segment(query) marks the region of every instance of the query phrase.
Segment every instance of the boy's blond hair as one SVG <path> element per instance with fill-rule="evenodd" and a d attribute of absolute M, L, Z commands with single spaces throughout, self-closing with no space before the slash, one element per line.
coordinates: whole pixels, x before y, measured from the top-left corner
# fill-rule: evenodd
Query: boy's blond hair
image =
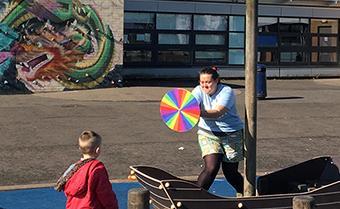
<path fill-rule="evenodd" d="M 87 131 L 83 131 L 79 137 L 79 149 L 81 150 L 82 154 L 93 154 L 95 153 L 97 148 L 101 145 L 101 141 L 102 139 L 100 135 L 93 131 L 89 131 L 89 130 Z"/>

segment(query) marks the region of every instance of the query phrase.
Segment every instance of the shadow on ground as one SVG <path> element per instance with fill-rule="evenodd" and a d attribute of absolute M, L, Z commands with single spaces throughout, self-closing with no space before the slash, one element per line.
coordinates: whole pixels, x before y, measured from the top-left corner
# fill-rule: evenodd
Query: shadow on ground
<path fill-rule="evenodd" d="M 32 94 L 32 92 L 28 91 L 12 90 L 0 90 L 0 95 L 16 95 L 21 94 L 25 94 L 29 95 L 27 94 Z"/>
<path fill-rule="evenodd" d="M 264 99 L 260 99 L 263 100 L 283 100 L 298 99 L 304 99 L 304 97 L 294 96 L 288 97 L 290 96 L 285 96 L 287 97 L 267 97 Z"/>

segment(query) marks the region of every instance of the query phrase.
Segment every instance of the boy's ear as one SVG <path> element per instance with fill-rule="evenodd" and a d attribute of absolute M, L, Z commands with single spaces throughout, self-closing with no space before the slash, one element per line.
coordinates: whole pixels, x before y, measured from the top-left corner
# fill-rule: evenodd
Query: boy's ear
<path fill-rule="evenodd" d="M 101 146 L 97 147 L 95 151 L 97 154 L 100 153 L 100 147 Z"/>

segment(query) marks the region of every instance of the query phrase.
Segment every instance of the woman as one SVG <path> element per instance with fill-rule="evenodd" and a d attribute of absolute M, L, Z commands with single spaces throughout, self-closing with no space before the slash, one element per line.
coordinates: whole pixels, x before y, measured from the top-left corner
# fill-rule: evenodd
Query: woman
<path fill-rule="evenodd" d="M 237 112 L 235 96 L 232 89 L 230 87 L 220 83 L 219 76 L 216 66 L 210 68 L 204 68 L 200 71 L 199 78 L 200 85 L 199 85 L 193 89 L 192 93 L 200 104 L 201 110 L 201 116 L 198 125 L 198 141 L 201 149 L 204 162 L 204 167 L 198 178 L 198 185 L 207 190 L 209 189 L 215 178 L 219 170 L 221 163 L 223 172 L 226 179 L 236 190 L 239 196 L 243 193 L 243 177 L 238 171 L 239 161 L 243 160 L 243 127 L 244 125 Z"/>

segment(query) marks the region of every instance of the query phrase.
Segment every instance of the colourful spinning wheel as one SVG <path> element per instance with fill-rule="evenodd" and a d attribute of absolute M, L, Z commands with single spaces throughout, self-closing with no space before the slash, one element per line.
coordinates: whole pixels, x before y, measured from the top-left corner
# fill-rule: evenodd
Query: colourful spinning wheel
<path fill-rule="evenodd" d="M 160 108 L 160 113 L 163 120 L 168 127 L 173 130 L 179 132 L 184 132 L 188 131 L 194 127 L 197 123 L 199 119 L 200 115 L 200 108 L 198 103 L 196 99 L 190 92 L 185 89 L 181 88 L 175 88 L 167 92 L 163 97 L 161 101 Z"/>

